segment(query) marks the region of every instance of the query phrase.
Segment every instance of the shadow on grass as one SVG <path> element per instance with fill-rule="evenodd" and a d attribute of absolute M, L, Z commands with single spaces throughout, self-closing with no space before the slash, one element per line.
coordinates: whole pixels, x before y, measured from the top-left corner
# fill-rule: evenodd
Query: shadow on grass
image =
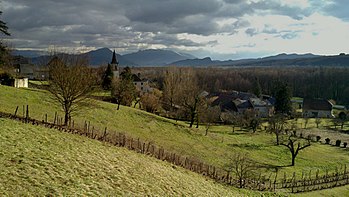
<path fill-rule="evenodd" d="M 227 146 L 241 148 L 248 150 L 259 150 L 264 147 L 266 147 L 265 145 L 259 144 L 255 144 L 246 143 L 242 144 L 230 144 Z"/>
<path fill-rule="evenodd" d="M 292 166 L 291 164 L 285 165 L 274 165 L 262 163 L 257 164 L 258 166 L 258 168 L 263 168 L 269 171 L 276 172 L 281 169 L 289 167 L 293 167 Z"/>

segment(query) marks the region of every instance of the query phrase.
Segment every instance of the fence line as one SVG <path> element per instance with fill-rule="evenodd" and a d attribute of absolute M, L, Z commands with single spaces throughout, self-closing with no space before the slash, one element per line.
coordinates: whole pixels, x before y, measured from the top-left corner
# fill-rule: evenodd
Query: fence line
<path fill-rule="evenodd" d="M 105 126 L 104 130 L 99 130 L 89 124 L 91 123 L 86 121 L 85 120 L 83 128 L 77 127 L 74 121 L 69 121 L 68 125 L 64 126 L 62 120 L 55 111 L 53 123 L 48 122 L 47 113 L 41 121 L 33 119 L 29 117 L 29 109 L 28 105 L 22 117 L 17 115 L 18 105 L 13 116 L 11 113 L 0 112 L 0 117 L 7 118 L 23 122 L 29 124 L 42 126 L 59 130 L 59 131 L 76 134 L 100 141 L 109 143 L 119 147 L 123 147 L 136 152 L 154 157 L 160 160 L 166 161 L 174 165 L 182 167 L 196 173 L 209 177 L 218 182 L 234 186 L 239 187 L 239 180 L 228 171 L 205 163 L 196 158 L 180 155 L 166 150 L 162 147 L 159 147 L 150 142 L 143 141 L 138 138 L 136 139 L 126 135 L 125 133 L 110 131 Z M 248 179 L 244 180 L 244 188 L 262 191 L 281 191 L 294 193 L 311 191 L 332 188 L 349 184 L 349 170 L 348 172 L 345 165 L 344 169 L 340 171 L 337 169 L 335 173 L 330 174 L 326 171 L 325 175 L 319 175 L 319 169 L 313 177 L 310 170 L 307 176 L 303 173 L 301 178 L 297 179 L 295 172 L 291 178 L 287 178 L 286 174 L 281 182 L 277 180 L 277 173 L 273 178 L 271 175 L 267 178 L 262 178 L 261 175 L 256 179 Z"/>

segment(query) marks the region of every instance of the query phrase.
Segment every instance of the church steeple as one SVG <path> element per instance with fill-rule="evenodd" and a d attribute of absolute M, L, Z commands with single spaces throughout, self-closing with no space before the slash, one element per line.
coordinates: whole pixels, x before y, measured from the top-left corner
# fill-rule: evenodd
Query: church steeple
<path fill-rule="evenodd" d="M 111 63 L 113 65 L 117 64 L 116 65 L 118 64 L 118 62 L 116 58 L 116 54 L 114 49 Z"/>
<path fill-rule="evenodd" d="M 113 71 L 113 74 L 115 78 L 119 78 L 119 70 L 118 66 L 119 62 L 117 60 L 115 50 L 113 52 L 112 60 L 110 64 L 108 64 L 109 67 L 110 65 Z"/>

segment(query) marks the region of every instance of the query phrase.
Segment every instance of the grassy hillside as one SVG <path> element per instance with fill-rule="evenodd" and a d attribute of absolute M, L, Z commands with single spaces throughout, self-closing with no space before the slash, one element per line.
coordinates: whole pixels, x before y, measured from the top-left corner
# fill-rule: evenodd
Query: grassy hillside
<path fill-rule="evenodd" d="M 35 195 L 40 196 L 55 195 L 99 196 L 142 195 L 177 196 L 259 196 L 262 194 L 220 185 L 199 175 L 153 158 L 124 149 L 104 144 L 98 141 L 75 135 L 60 132 L 56 130 L 21 123 L 0 118 L 0 139 L 1 143 L 0 156 L 0 196 L 30 196 Z"/>
<path fill-rule="evenodd" d="M 157 145 L 163 147 L 167 150 L 184 155 L 198 158 L 205 162 L 221 167 L 228 163 L 230 156 L 238 152 L 249 154 L 252 159 L 268 167 L 273 172 L 277 167 L 280 173 L 287 172 L 290 176 L 295 170 L 299 175 L 304 171 L 320 169 L 333 169 L 337 166 L 349 163 L 349 152 L 344 149 L 317 144 L 316 143 L 299 154 L 297 158 L 295 167 L 287 167 L 290 163 L 290 154 L 285 147 L 274 145 L 274 136 L 263 132 L 259 132 L 255 134 L 241 131 L 232 133 L 230 128 L 225 126 L 213 127 L 208 136 L 204 136 L 204 127 L 197 129 L 190 129 L 183 123 L 170 120 L 132 108 L 122 107 L 118 112 L 115 105 L 109 103 L 98 101 L 94 101 L 89 104 L 91 108 L 85 108 L 79 112 L 75 117 L 75 121 L 82 124 L 85 119 L 91 121 L 91 125 L 102 129 L 106 127 L 110 130 L 124 132 L 128 135 L 148 141 L 153 142 Z M 24 89 L 17 89 L 9 87 L 0 86 L 0 111 L 2 111 L 14 113 L 16 106 L 29 105 L 30 112 L 30 116 L 41 120 L 47 112 L 51 121 L 52 121 L 55 111 L 59 111 L 58 107 L 52 104 L 48 97 L 48 93 L 42 90 Z M 22 114 L 20 106 L 19 114 Z"/>

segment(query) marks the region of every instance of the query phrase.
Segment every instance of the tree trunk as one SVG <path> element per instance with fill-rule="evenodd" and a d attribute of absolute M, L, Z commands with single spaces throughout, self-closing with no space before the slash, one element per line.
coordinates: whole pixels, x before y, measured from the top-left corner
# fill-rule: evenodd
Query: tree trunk
<path fill-rule="evenodd" d="M 191 129 L 194 123 L 194 115 L 191 115 L 190 124 L 189 128 L 190 127 Z"/>
<path fill-rule="evenodd" d="M 295 165 L 295 161 L 296 155 L 294 154 L 292 154 L 292 161 L 291 166 L 294 166 Z"/>
<path fill-rule="evenodd" d="M 118 101 L 117 110 L 121 109 L 120 108 L 120 103 Z"/>
<path fill-rule="evenodd" d="M 64 122 L 64 126 L 67 126 L 68 125 L 69 117 L 69 112 L 65 112 Z"/>
<path fill-rule="evenodd" d="M 276 144 L 279 145 L 279 134 L 278 133 L 274 133 L 276 134 Z"/>

